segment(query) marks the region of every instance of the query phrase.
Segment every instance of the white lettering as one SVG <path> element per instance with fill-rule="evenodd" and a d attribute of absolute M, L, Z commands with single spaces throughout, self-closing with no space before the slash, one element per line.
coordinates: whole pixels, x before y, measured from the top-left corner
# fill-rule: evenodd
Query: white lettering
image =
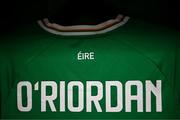
<path fill-rule="evenodd" d="M 125 96 L 126 94 L 125 98 L 126 108 L 126 112 L 131 112 L 131 104 L 132 100 L 136 100 L 137 102 L 137 112 L 143 112 L 143 89 L 142 85 L 143 86 L 141 81 L 127 81 L 125 85 Z M 137 95 L 132 95 L 132 86 L 136 86 Z"/>
<path fill-rule="evenodd" d="M 19 111 L 27 112 L 31 111 L 32 107 L 32 86 L 30 82 L 26 81 L 21 81 L 23 82 L 19 82 L 17 85 L 17 106 Z M 27 93 L 27 106 L 24 107 L 23 105 L 22 96 L 22 87 L 26 87 Z"/>
<path fill-rule="evenodd" d="M 56 82 L 52 81 L 42 81 L 41 84 L 41 111 L 44 112 L 46 111 L 46 102 L 48 102 L 50 107 L 53 112 L 57 111 L 56 110 L 55 106 L 53 102 L 57 97 L 57 86 Z M 52 91 L 52 94 L 48 96 L 46 95 L 47 89 L 46 90 L 47 86 L 51 87 L 52 88 L 51 93 Z"/>
<path fill-rule="evenodd" d="M 103 97 L 103 86 L 101 82 L 97 81 L 87 81 L 86 86 L 87 84 L 86 88 L 87 86 L 86 93 L 87 91 L 86 102 L 87 112 L 91 112 L 92 110 L 92 104 L 93 102 L 97 110 L 97 112 L 102 112 L 101 106 L 100 106 L 99 102 Z M 96 96 L 92 96 L 92 88 L 93 86 L 97 87 L 97 94 Z"/>
<path fill-rule="evenodd" d="M 84 106 L 84 94 L 83 90 L 84 92 L 84 87 L 82 83 L 78 81 L 72 81 L 74 82 L 70 82 L 68 85 L 68 107 L 71 112 L 79 112 L 83 110 Z M 79 98 L 78 99 L 79 105 L 76 107 L 73 106 L 73 93 L 74 95 L 73 91 L 73 87 L 74 87 L 77 86 L 78 88 L 78 96 Z"/>
<path fill-rule="evenodd" d="M 89 52 L 83 53 L 80 51 L 79 53 L 78 51 L 77 59 L 80 60 L 93 60 L 94 58 L 94 52 L 87 53 Z"/>
<path fill-rule="evenodd" d="M 71 81 L 66 83 L 65 81 L 59 81 L 59 84 L 55 81 L 39 81 L 32 85 L 32 83 L 28 81 L 22 81 L 17 84 L 17 110 L 24 112 L 28 112 L 32 110 L 32 108 L 37 109 L 36 105 L 35 103 L 33 108 L 33 100 L 38 103 L 38 99 L 41 104 L 40 109 L 41 112 L 45 112 L 50 109 L 53 112 L 59 111 L 60 112 L 67 112 L 67 110 L 71 112 L 81 112 L 84 110 L 87 112 L 95 112 L 93 111 L 102 112 L 102 108 L 106 108 L 103 110 L 106 112 L 120 112 L 124 109 L 125 112 L 130 112 L 134 111 L 141 112 L 152 112 L 152 111 L 161 112 L 163 111 L 162 100 L 162 80 L 156 80 L 154 83 L 150 80 L 143 81 L 137 80 L 129 80 L 124 84 L 120 81 L 105 81 L 104 83 L 100 81 L 86 81 L 85 83 L 80 81 Z M 39 100 L 37 96 L 33 98 L 33 94 L 40 92 Z M 133 105 L 136 101 L 137 107 Z M 155 107 L 154 111 L 151 109 Z M 55 102 L 56 100 L 59 100 L 55 103 Z M 96 110 L 92 109 L 95 108 Z M 49 107 L 46 106 L 49 105 Z M 58 107 L 60 108 L 55 108 Z"/>
<path fill-rule="evenodd" d="M 60 85 L 59 89 L 60 93 L 60 111 L 63 112 L 65 111 L 65 82 L 64 81 L 60 81 L 59 85 Z"/>
<path fill-rule="evenodd" d="M 162 112 L 162 95 L 161 92 L 162 94 L 161 89 L 161 80 L 157 80 L 156 82 L 156 86 L 154 86 L 154 84 L 149 80 L 147 80 L 146 83 L 146 112 L 151 112 L 151 93 L 153 93 L 155 95 L 156 99 L 156 111 L 158 112 Z"/>
<path fill-rule="evenodd" d="M 123 95 L 122 91 L 123 93 L 122 88 L 122 83 L 118 81 L 107 81 L 106 84 L 106 112 L 120 112 L 122 110 L 123 106 L 123 96 L 121 95 Z M 116 107 L 112 107 L 111 104 L 111 87 L 113 86 L 117 88 L 117 106 Z"/>

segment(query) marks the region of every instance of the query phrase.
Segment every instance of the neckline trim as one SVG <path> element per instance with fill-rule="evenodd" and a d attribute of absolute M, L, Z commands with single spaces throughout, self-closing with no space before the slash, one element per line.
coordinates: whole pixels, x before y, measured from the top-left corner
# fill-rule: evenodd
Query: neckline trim
<path fill-rule="evenodd" d="M 38 20 L 38 23 L 41 28 L 50 33 L 63 36 L 77 36 L 94 35 L 101 34 L 109 32 L 113 30 L 122 26 L 127 23 L 130 18 L 127 16 L 119 15 L 114 19 L 112 19 L 96 25 L 78 25 L 68 26 L 64 26 L 54 23 L 50 23 L 50 21 L 46 18 L 42 20 Z"/>

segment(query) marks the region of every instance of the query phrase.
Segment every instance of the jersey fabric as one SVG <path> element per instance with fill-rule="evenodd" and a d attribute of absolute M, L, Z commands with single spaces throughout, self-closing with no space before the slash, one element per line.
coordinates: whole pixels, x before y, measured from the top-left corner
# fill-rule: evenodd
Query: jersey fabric
<path fill-rule="evenodd" d="M 122 25 L 122 21 L 112 22 L 119 25 L 117 28 L 106 30 L 111 27 L 96 30 L 97 32 L 86 30 L 87 34 L 83 32 L 87 26 L 83 26 L 83 31 L 57 31 L 50 28 L 51 24 L 41 22 L 30 25 L 20 29 L 7 37 L 1 38 L 0 49 L 0 118 L 3 119 L 89 119 L 180 119 L 180 77 L 179 72 L 180 72 L 178 32 L 162 27 L 131 18 Z"/>

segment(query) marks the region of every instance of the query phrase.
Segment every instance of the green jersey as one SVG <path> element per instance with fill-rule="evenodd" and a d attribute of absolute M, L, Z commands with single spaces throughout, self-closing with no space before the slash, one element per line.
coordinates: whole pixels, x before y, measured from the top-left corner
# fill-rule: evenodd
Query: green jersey
<path fill-rule="evenodd" d="M 180 83 L 179 70 L 180 66 L 179 62 L 178 41 L 178 33 L 152 24 L 148 24 L 132 18 L 119 16 L 117 19 L 112 20 L 96 25 L 63 26 L 51 23 L 46 19 L 25 27 L 7 37 L 3 37 L 0 44 L 0 118 L 3 119 L 92 119 L 149 119 L 153 118 L 160 119 L 180 119 Z"/>

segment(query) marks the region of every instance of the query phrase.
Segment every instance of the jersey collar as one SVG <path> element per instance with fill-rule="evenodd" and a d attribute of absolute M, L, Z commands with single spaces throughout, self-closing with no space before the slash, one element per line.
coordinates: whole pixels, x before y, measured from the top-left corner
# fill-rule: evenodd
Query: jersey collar
<path fill-rule="evenodd" d="M 129 18 L 128 16 L 119 15 L 114 19 L 112 19 L 96 25 L 78 25 L 68 26 L 64 26 L 54 23 L 52 23 L 46 18 L 42 20 L 39 20 L 38 23 L 40 26 L 42 28 L 48 32 L 52 33 L 53 34 L 65 36 L 72 36 L 89 35 L 93 35 L 106 33 L 115 29 L 119 27 L 124 25 L 124 24 L 128 22 Z"/>

